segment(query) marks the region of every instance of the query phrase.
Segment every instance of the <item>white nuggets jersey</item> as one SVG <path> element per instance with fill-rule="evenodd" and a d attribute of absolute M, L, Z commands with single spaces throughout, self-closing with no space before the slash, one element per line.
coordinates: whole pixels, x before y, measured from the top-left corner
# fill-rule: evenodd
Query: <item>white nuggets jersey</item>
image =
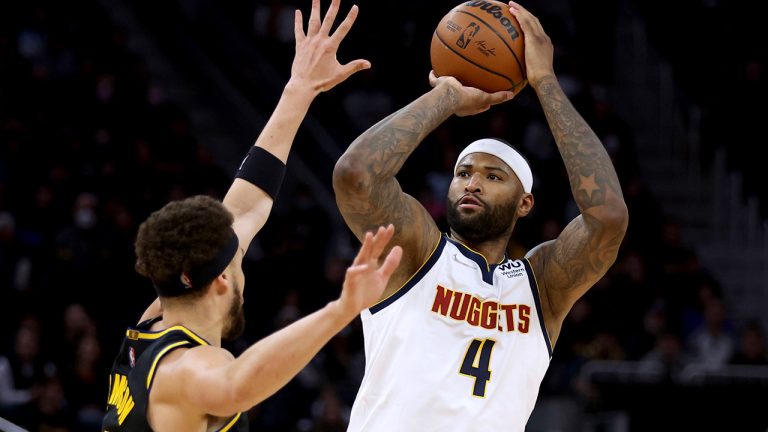
<path fill-rule="evenodd" d="M 535 404 L 540 385 L 551 360 L 551 345 L 544 325 L 535 278 L 527 260 L 507 260 L 497 265 L 488 265 L 483 256 L 443 235 L 431 256 L 418 272 L 397 292 L 361 314 L 364 329 L 366 364 L 364 377 L 352 410 L 348 432 L 416 432 L 523 431 Z"/>

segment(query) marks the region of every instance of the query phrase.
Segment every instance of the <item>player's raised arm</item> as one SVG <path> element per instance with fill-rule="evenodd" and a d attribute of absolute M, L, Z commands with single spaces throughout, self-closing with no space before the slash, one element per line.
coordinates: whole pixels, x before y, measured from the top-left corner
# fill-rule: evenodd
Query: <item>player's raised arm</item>
<path fill-rule="evenodd" d="M 336 164 L 333 176 L 333 183 L 339 210 L 350 228 L 360 240 L 365 232 L 379 225 L 393 223 L 396 229 L 395 242 L 403 247 L 405 254 L 401 266 L 390 282 L 386 295 L 395 290 L 423 264 L 439 239 L 439 230 L 429 214 L 415 198 L 403 192 L 395 176 L 399 172 L 406 160 L 424 138 L 439 125 L 452 115 L 472 115 L 486 110 L 492 105 L 511 99 L 513 94 L 509 92 L 487 93 L 477 89 L 462 86 L 457 80 L 451 77 L 436 78 L 432 72 L 429 79 L 433 89 L 403 108 L 374 125 L 354 141 Z"/>
<path fill-rule="evenodd" d="M 561 323 L 573 304 L 602 276 L 614 262 L 628 223 L 628 214 L 617 175 L 608 154 L 599 139 L 566 97 L 557 80 L 552 66 L 553 46 L 537 18 L 516 3 L 510 2 L 512 12 L 518 20 L 525 35 L 527 72 L 529 83 L 536 91 L 568 173 L 573 196 L 581 212 L 564 230 L 557 239 L 543 244 L 529 252 L 529 259 L 536 273 L 542 296 L 543 309 L 555 319 L 546 320 L 550 337 L 554 341 L 559 333 Z"/>
<path fill-rule="evenodd" d="M 315 97 L 339 84 L 358 71 L 370 68 L 370 62 L 360 59 L 341 65 L 335 57 L 340 44 L 351 28 L 358 14 L 358 6 L 353 6 L 334 32 L 330 32 L 339 10 L 339 0 L 333 0 L 321 22 L 320 0 L 314 0 L 306 32 L 303 25 L 302 12 L 297 9 L 295 13 L 295 26 L 296 50 L 291 71 L 291 76 L 271 117 L 239 167 L 236 177 L 222 203 L 234 216 L 233 228 L 238 238 L 239 247 L 245 251 L 255 236 L 265 224 L 283 180 L 288 156 L 298 129 Z M 139 322 L 159 315 L 163 312 L 158 298 L 144 312 Z"/>
<path fill-rule="evenodd" d="M 356 72 L 371 67 L 368 61 L 359 59 L 343 65 L 337 60 L 336 55 L 340 44 L 351 28 L 358 14 L 358 6 L 353 6 L 335 31 L 331 31 L 339 9 L 339 0 L 333 0 L 324 18 L 320 17 L 320 0 L 313 0 L 311 13 L 305 33 L 301 11 L 295 10 L 295 25 L 296 51 L 291 70 L 291 76 L 273 113 L 257 140 L 242 163 L 235 180 L 224 199 L 224 205 L 233 213 L 235 221 L 233 227 L 239 239 L 241 248 L 246 249 L 256 234 L 266 222 L 282 180 L 288 155 L 298 129 L 315 97 L 322 92 L 329 90 Z"/>

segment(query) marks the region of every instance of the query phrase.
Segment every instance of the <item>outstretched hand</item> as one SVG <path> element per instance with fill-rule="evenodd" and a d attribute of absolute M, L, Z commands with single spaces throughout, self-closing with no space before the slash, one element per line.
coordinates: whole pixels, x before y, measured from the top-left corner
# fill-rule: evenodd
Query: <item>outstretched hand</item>
<path fill-rule="evenodd" d="M 399 245 L 393 247 L 380 266 L 378 261 L 395 233 L 394 227 L 391 223 L 385 228 L 380 226 L 375 235 L 370 232 L 366 233 L 361 248 L 352 264 L 347 270 L 339 303 L 342 309 L 351 315 L 355 315 L 364 309 L 373 306 L 381 297 L 388 283 L 391 276 L 399 264 L 402 256 L 402 249 Z"/>
<path fill-rule="evenodd" d="M 429 78 L 430 86 L 435 87 L 442 85 L 446 85 L 450 87 L 453 93 L 458 99 L 455 114 L 459 116 L 466 116 L 478 114 L 487 110 L 493 105 L 502 103 L 512 99 L 516 94 L 511 91 L 501 91 L 493 93 L 488 93 L 477 88 L 462 85 L 456 78 L 449 76 L 436 77 L 434 71 L 430 71 Z"/>
<path fill-rule="evenodd" d="M 349 32 L 358 14 L 358 7 L 353 5 L 346 17 L 331 35 L 331 30 L 339 9 L 340 0 L 333 0 L 321 22 L 320 16 L 320 0 L 312 0 L 312 8 L 305 34 L 301 10 L 297 9 L 295 13 L 295 29 L 296 51 L 291 71 L 291 81 L 295 84 L 311 90 L 316 94 L 329 90 L 360 70 L 371 68 L 370 62 L 362 59 L 355 60 L 343 65 L 339 63 L 336 57 L 339 46 L 341 42 Z"/>

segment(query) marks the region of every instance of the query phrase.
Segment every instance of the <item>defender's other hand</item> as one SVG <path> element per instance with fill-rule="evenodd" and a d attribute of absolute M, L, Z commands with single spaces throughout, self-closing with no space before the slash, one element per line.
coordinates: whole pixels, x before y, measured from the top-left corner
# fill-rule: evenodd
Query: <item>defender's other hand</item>
<path fill-rule="evenodd" d="M 385 228 L 380 226 L 375 235 L 370 232 L 366 233 L 363 243 L 352 265 L 348 268 L 343 286 L 339 304 L 342 310 L 351 315 L 355 315 L 364 309 L 373 306 L 381 297 L 391 276 L 399 264 L 402 256 L 402 249 L 399 245 L 393 247 L 380 266 L 379 262 L 381 255 L 394 235 L 394 227 L 391 223 Z"/>

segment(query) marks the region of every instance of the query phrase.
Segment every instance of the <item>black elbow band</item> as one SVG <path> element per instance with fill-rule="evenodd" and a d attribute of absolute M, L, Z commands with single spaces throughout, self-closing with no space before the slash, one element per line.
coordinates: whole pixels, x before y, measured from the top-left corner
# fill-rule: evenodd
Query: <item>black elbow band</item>
<path fill-rule="evenodd" d="M 236 174 L 236 178 L 240 178 L 260 188 L 274 200 L 279 192 L 286 170 L 286 165 L 278 158 L 269 152 L 260 147 L 252 146 L 248 153 L 241 164 Z"/>

